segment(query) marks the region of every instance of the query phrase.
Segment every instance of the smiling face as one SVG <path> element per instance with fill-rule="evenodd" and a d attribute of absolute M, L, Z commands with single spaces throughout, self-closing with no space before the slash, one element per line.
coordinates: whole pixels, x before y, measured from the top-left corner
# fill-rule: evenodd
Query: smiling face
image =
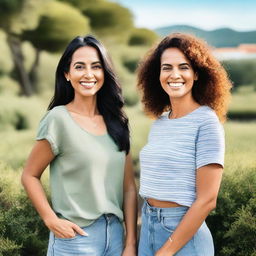
<path fill-rule="evenodd" d="M 160 83 L 165 92 L 169 95 L 170 99 L 177 99 L 192 98 L 192 88 L 195 80 L 197 80 L 197 76 L 192 67 L 190 62 L 182 52 L 177 48 L 167 48 L 163 53 L 161 57 Z"/>
<path fill-rule="evenodd" d="M 85 46 L 76 50 L 73 55 L 69 70 L 69 72 L 65 74 L 66 79 L 70 80 L 71 85 L 74 89 L 75 97 L 79 96 L 86 97 L 91 96 L 95 96 L 96 94 L 103 85 L 104 81 L 104 71 L 98 53 L 96 49 L 90 46 Z"/>

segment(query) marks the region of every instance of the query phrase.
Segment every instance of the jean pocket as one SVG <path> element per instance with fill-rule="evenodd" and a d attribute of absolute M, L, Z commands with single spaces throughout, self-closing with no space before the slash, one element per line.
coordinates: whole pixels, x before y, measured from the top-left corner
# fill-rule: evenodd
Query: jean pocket
<path fill-rule="evenodd" d="M 180 220 L 179 218 L 169 217 L 162 217 L 161 221 L 161 225 L 163 229 L 164 229 L 170 233 L 173 233 L 177 226 Z"/>
<path fill-rule="evenodd" d="M 54 238 L 57 240 L 66 241 L 71 241 L 76 239 L 81 235 L 76 234 L 74 237 L 68 238 L 62 238 L 56 237 L 54 234 Z"/>

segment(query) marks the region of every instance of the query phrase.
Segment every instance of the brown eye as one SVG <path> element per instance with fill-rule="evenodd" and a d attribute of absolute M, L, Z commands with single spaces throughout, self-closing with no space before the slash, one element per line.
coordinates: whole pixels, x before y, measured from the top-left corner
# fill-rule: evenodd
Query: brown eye
<path fill-rule="evenodd" d="M 75 69 L 80 70 L 78 69 L 83 69 L 83 66 L 81 65 L 77 65 L 76 64 Z"/>
<path fill-rule="evenodd" d="M 101 65 L 97 65 L 92 67 L 94 69 L 101 69 L 102 68 Z"/>
<path fill-rule="evenodd" d="M 164 67 L 163 65 L 162 70 L 171 70 L 171 67 L 165 66 Z"/>

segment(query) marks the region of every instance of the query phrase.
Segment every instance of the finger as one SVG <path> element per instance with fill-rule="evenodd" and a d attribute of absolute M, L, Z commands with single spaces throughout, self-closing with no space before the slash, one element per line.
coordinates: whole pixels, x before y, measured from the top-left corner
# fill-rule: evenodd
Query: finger
<path fill-rule="evenodd" d="M 72 228 L 79 234 L 83 236 L 89 236 L 88 233 L 87 233 L 77 225 L 74 224 Z"/>
<path fill-rule="evenodd" d="M 76 234 L 75 233 L 74 229 L 70 226 L 68 227 L 61 227 L 61 229 L 57 229 L 54 231 L 55 235 L 59 238 L 71 238 L 75 237 Z"/>

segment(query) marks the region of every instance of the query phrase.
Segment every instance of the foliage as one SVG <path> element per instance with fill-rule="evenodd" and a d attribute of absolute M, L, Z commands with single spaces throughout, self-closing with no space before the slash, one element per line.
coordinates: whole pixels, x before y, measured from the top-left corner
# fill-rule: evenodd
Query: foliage
<path fill-rule="evenodd" d="M 142 45 L 151 46 L 158 38 L 157 34 L 151 30 L 144 28 L 135 28 L 131 33 L 128 43 L 130 45 Z"/>
<path fill-rule="evenodd" d="M 230 256 L 234 255 L 243 256 L 250 256 L 256 253 L 255 238 L 256 240 L 256 199 L 255 195 L 256 187 L 256 177 L 255 168 L 247 169 L 242 169 L 240 168 L 233 171 L 225 173 L 222 184 L 218 200 L 218 206 L 211 216 L 208 218 L 207 222 L 212 232 L 214 239 L 216 248 L 217 256 Z"/>
<path fill-rule="evenodd" d="M 33 29 L 37 25 L 38 19 L 40 12 L 41 7 L 43 3 L 50 0 L 36 0 L 38 1 L 30 0 L 0 0 L 0 25 L 7 33 L 11 33 L 20 34 L 25 29 Z"/>
<path fill-rule="evenodd" d="M 232 96 L 232 100 L 229 109 L 228 117 L 231 119 L 242 120 L 247 120 L 256 119 L 256 103 L 255 105 L 256 99 L 256 94 L 255 87 L 253 86 L 245 85 L 238 88 L 233 92 Z"/>
<path fill-rule="evenodd" d="M 43 224 L 41 220 L 25 194 L 21 189 L 20 182 L 19 184 L 20 170 L 18 173 L 1 163 L 0 164 L 1 173 L 6 175 L 0 177 L 0 231 L 1 229 L 0 238 L 0 252 L 4 255 L 16 255 L 25 256 L 29 255 L 38 256 L 42 256 L 46 254 L 46 251 L 48 239 L 48 230 Z"/>
<path fill-rule="evenodd" d="M 4 75 L 6 75 L 11 71 L 13 64 L 12 66 L 11 54 L 10 56 L 8 45 L 6 43 L 6 34 L 2 31 L 0 31 L 0 47 L 1 51 L 0 66 L 0 77 Z"/>
<path fill-rule="evenodd" d="M 230 78 L 234 84 L 235 89 L 243 85 L 248 85 L 250 84 L 255 86 L 256 89 L 256 59 L 247 59 L 243 60 L 239 59 L 241 60 L 229 60 L 223 61 L 223 64 L 226 69 L 228 73 Z"/>
<path fill-rule="evenodd" d="M 31 41 L 33 45 L 37 48 L 41 50 L 46 50 L 50 52 L 54 52 L 58 51 L 63 50 L 66 46 L 74 37 L 79 35 L 83 35 L 89 32 L 89 23 L 88 19 L 81 14 L 78 9 L 64 3 L 52 1 L 53 2 L 46 3 L 42 12 L 40 19 L 39 24 L 37 28 L 33 30 L 28 30 L 24 32 L 23 39 Z"/>
<path fill-rule="evenodd" d="M 21 247 L 21 246 L 16 244 L 16 243 L 10 240 L 0 236 L 0 256 L 20 256 L 19 251 Z M 2 226 L 1 223 L 0 225 Z"/>
<path fill-rule="evenodd" d="M 103 2 L 96 5 L 93 5 L 82 12 L 85 16 L 89 17 L 91 26 L 93 30 L 97 35 L 106 37 L 111 38 L 116 38 L 120 41 L 125 42 L 129 35 L 129 33 L 133 27 L 133 18 L 131 12 L 126 8 L 116 3 L 108 2 Z"/>
<path fill-rule="evenodd" d="M 25 0 L 1 0 L 0 3 L 0 23 L 1 27 L 5 29 L 9 29 L 11 20 L 12 20 L 14 15 L 19 15 L 17 14 L 21 11 L 24 4 Z"/>
<path fill-rule="evenodd" d="M 64 2 L 68 3 L 74 6 L 80 10 L 85 10 L 92 6 L 97 5 L 101 3 L 106 0 L 85 0 L 87 1 L 83 0 L 59 0 L 57 1 Z"/>
<path fill-rule="evenodd" d="M 40 98 L 36 97 L 31 97 L 29 101 L 26 97 L 19 97 L 11 95 L 6 93 L 0 96 L 1 107 L 0 112 L 0 135 L 1 139 L 0 148 L 0 159 L 14 168 L 17 168 L 23 165 L 25 160 L 28 155 L 29 151 L 30 151 L 36 135 L 36 130 L 40 119 L 43 115 L 46 110 L 46 104 Z M 19 125 L 23 125 L 22 124 L 21 120 L 17 119 L 17 115 L 20 115 L 25 122 L 23 128 L 25 129 L 17 129 Z"/>

